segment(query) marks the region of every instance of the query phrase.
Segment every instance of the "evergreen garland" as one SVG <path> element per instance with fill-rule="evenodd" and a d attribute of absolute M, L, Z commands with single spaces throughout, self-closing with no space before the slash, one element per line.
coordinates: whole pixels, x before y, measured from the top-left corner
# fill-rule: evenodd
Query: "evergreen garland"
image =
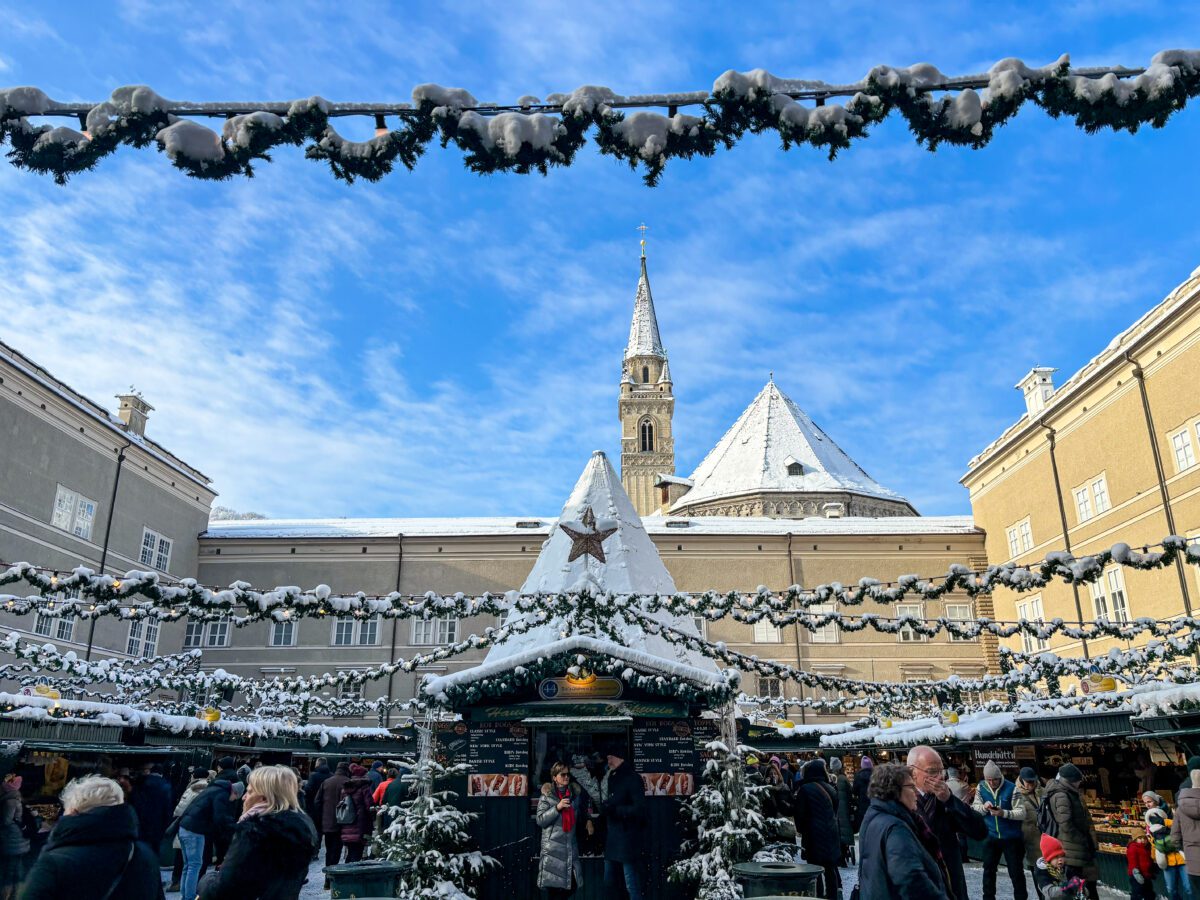
<path fill-rule="evenodd" d="M 713 155 L 718 147 L 731 148 L 747 133 L 777 132 L 784 150 L 803 143 L 824 150 L 831 158 L 868 134 L 869 128 L 898 111 L 919 143 L 934 151 L 942 143 L 979 149 L 1027 102 L 1055 117 L 1069 118 L 1089 134 L 1102 129 L 1135 132 L 1144 125 L 1158 128 L 1200 92 L 1200 51 L 1172 50 L 1156 54 L 1147 70 L 1071 70 L 1067 56 L 1044 68 L 1031 68 L 1014 59 L 1001 60 L 986 75 L 949 78 L 931 66 L 875 67 L 859 84 L 842 87 L 781 79 L 761 70 L 724 73 L 708 92 L 623 99 L 608 89 L 589 86 L 514 107 L 481 104 L 465 90 L 423 84 L 413 90 L 413 104 L 391 110 L 402 119 L 397 129 L 378 128 L 376 137 L 364 142 L 347 141 L 330 124 L 332 114 L 357 114 L 353 107 L 339 109 L 318 96 L 230 117 L 220 134 L 174 113 L 215 115 L 228 104 L 174 104 L 143 85 L 118 88 L 110 99 L 84 112 L 84 129 L 30 125 L 29 118 L 64 114 L 65 107 L 34 87 L 0 89 L 0 143 L 9 142 L 8 158 L 16 167 L 52 176 L 60 185 L 124 145 L 143 147 L 156 142 L 172 163 L 192 177 L 210 180 L 253 175 L 253 162 L 269 160 L 273 147 L 306 144 L 306 157 L 327 163 L 337 179 L 378 181 L 398 163 L 410 171 L 435 137 L 462 150 L 466 167 L 480 174 L 548 172 L 551 167 L 569 166 L 591 132 L 600 152 L 642 167 L 645 183 L 656 185 L 668 160 Z M 624 113 L 622 107 L 667 106 L 670 115 L 647 111 Z M 702 105 L 700 117 L 676 113 L 677 105 Z M 828 98 L 850 95 L 843 104 L 825 104 Z M 816 106 L 804 106 L 798 99 L 815 99 Z"/>

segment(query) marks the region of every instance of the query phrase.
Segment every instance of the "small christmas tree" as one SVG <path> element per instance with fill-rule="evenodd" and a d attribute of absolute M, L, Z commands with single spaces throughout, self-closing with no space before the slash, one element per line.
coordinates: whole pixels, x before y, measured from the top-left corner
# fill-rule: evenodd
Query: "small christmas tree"
<path fill-rule="evenodd" d="M 458 795 L 455 791 L 435 789 L 438 783 L 452 777 L 465 775 L 470 769 L 464 764 L 444 766 L 431 757 L 417 761 L 402 761 L 402 765 L 411 767 L 411 774 L 402 776 L 409 784 L 412 798 L 386 810 L 392 821 L 374 841 L 375 856 L 399 862 L 410 862 L 413 867 L 402 876 L 398 896 L 420 900 L 475 900 L 474 881 L 497 861 L 477 851 L 469 850 L 469 824 L 478 815 L 457 809 L 452 802 Z"/>
<path fill-rule="evenodd" d="M 682 858 L 668 869 L 671 882 L 695 886 L 697 900 L 742 900 L 742 889 L 734 879 L 732 869 L 735 864 L 748 861 L 780 832 L 781 820 L 767 819 L 762 813 L 762 794 L 768 789 L 766 784 L 749 784 L 745 772 L 745 756 L 754 751 L 738 744 L 733 752 L 724 742 L 714 741 L 705 746 L 710 756 L 706 763 L 702 787 L 684 805 L 684 814 L 696 833 L 682 847 Z"/>

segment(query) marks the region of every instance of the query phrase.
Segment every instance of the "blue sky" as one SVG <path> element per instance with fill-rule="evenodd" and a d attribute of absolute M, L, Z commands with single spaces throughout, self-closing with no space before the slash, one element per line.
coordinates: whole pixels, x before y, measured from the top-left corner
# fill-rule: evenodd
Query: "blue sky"
<path fill-rule="evenodd" d="M 711 159 L 671 163 L 659 187 L 650 190 L 622 164 L 585 147 L 573 167 L 543 176 L 473 176 L 454 150 L 431 149 L 414 172 L 346 187 L 297 149 L 283 149 L 250 180 L 211 184 L 188 180 L 157 152 L 125 149 L 64 187 L 0 163 L 0 337 L 102 403 L 132 382 L 155 407 L 147 432 L 212 477 L 223 504 L 283 516 L 555 514 L 593 448 L 618 454 L 617 387 L 637 275 L 637 224 L 648 223 L 651 281 L 675 380 L 677 471 L 688 475 L 762 386 L 768 374 L 879 481 L 907 495 L 925 515 L 970 512 L 960 479 L 968 460 L 1023 411 L 1014 383 L 1033 365 L 1054 365 L 1064 379 L 1200 265 L 1194 226 L 1200 110 L 1188 108 L 1160 131 L 1090 136 L 1029 106 L 983 151 L 918 148 L 898 117 L 831 163 L 811 148 L 782 152 L 773 136 L 751 138 Z M 144 82 L 171 99 L 287 99 L 318 94 L 335 101 L 408 99 L 413 85 L 433 81 L 500 102 L 600 83 L 620 93 L 705 89 L 727 68 L 849 83 L 875 65 L 931 62 L 950 75 L 981 71 L 1007 55 L 1040 66 L 1069 51 L 1075 65 L 1145 64 L 1158 49 L 1200 46 L 1200 13 L 1175 4 L 1071 3 L 908 4 L 757 4 L 752 15 L 729 16 L 725 4 L 308 4 L 124 2 L 33 5 L 0 1 L 0 85 L 36 84 L 58 100 L 102 100 L 119 85 Z"/>

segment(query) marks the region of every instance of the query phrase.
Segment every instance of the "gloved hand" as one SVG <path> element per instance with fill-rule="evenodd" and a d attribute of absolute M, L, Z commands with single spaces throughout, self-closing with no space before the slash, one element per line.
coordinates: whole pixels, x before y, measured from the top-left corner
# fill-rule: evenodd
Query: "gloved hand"
<path fill-rule="evenodd" d="M 1139 868 L 1135 868 L 1132 873 L 1132 876 L 1136 882 L 1140 885 L 1145 885 L 1145 877 Z"/>

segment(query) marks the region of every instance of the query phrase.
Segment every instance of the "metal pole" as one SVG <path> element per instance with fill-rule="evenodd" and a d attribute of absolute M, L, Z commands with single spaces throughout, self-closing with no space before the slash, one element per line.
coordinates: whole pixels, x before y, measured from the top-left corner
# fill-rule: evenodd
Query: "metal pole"
<path fill-rule="evenodd" d="M 98 574 L 103 575 L 105 570 L 111 534 L 111 528 L 121 473 L 126 451 L 131 445 L 132 441 L 127 441 L 124 447 L 119 449 L 106 522 L 105 535 L 98 567 Z M 85 655 L 85 660 L 90 660 L 92 653 L 95 627 L 97 619 L 94 615 L 89 622 L 89 629 Z"/>
<path fill-rule="evenodd" d="M 398 551 L 395 589 L 398 594 L 401 586 L 401 577 L 403 558 L 403 534 L 396 535 L 398 540 L 397 551 Z M 386 697 L 390 704 L 386 707 L 386 718 L 384 727 L 390 727 L 392 693 L 393 689 L 395 672 L 389 672 Z M 389 662 L 394 662 L 397 642 L 398 617 L 392 617 L 391 644 Z"/>
<path fill-rule="evenodd" d="M 1047 431 L 1047 437 L 1049 445 L 1053 476 L 1060 516 L 1064 546 L 1068 553 L 1072 552 L 1068 525 L 1056 456 L 1056 430 L 1042 420 L 1037 423 Z M 1079 624 L 1082 629 L 1084 622 L 1078 585 L 1072 582 L 1072 588 Z M 1090 660 L 1090 656 L 1086 639 L 1080 638 L 1084 658 Z"/>
<path fill-rule="evenodd" d="M 796 584 L 792 550 L 793 534 L 790 530 L 787 534 L 787 554 L 790 584 Z M 797 669 L 801 664 L 801 644 L 799 631 L 800 627 L 797 620 L 794 624 L 794 635 L 796 650 Z M 806 723 L 806 709 L 802 702 L 799 707 L 802 725 Z M 802 682 L 797 682 L 800 701 L 805 700 L 804 686 Z M 784 710 L 786 719 L 787 708 L 785 704 Z"/>

